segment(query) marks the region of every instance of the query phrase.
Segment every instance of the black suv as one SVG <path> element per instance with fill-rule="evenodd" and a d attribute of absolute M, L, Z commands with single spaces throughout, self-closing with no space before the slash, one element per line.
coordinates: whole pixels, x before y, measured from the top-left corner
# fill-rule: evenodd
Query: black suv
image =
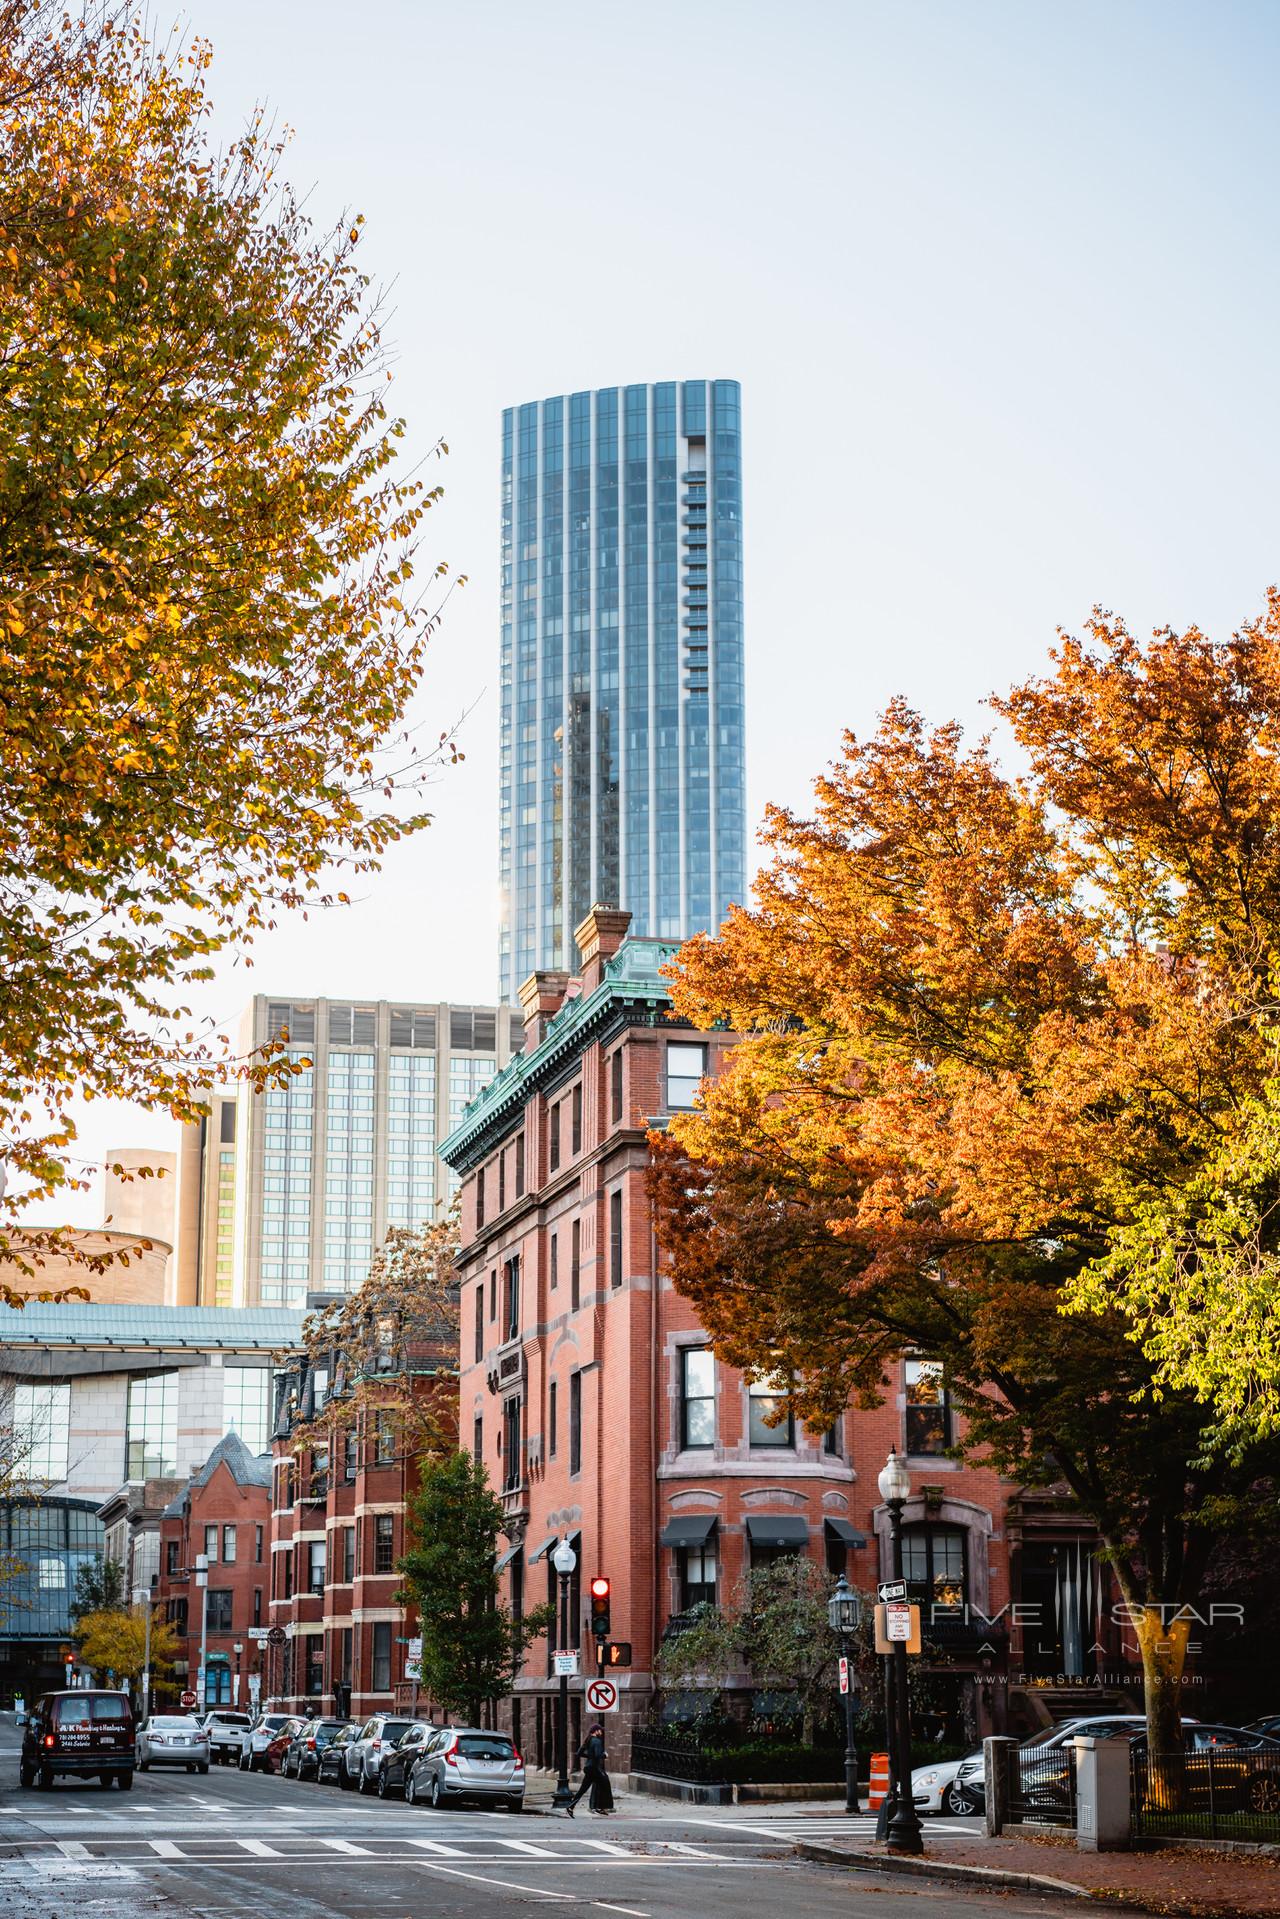
<path fill-rule="evenodd" d="M 135 1759 L 135 1723 L 129 1698 L 119 1691 L 82 1689 L 46 1694 L 38 1699 L 24 1721 L 20 1765 L 20 1786 L 48 1789 L 57 1773 L 97 1777 L 105 1788 L 115 1781 L 123 1791 L 132 1788 Z"/>

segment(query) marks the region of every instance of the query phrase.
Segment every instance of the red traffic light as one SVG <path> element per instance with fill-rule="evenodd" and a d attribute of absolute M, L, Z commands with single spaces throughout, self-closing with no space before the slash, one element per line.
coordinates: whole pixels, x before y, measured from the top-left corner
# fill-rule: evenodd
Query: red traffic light
<path fill-rule="evenodd" d="M 608 1638 L 611 1629 L 610 1614 L 610 1598 L 611 1582 L 607 1577 L 597 1576 L 590 1581 L 590 1624 L 592 1633 L 599 1639 Z"/>
<path fill-rule="evenodd" d="M 610 1579 L 603 1577 L 597 1577 L 592 1579 L 590 1586 L 590 1593 L 593 1598 L 608 1599 L 610 1592 Z"/>

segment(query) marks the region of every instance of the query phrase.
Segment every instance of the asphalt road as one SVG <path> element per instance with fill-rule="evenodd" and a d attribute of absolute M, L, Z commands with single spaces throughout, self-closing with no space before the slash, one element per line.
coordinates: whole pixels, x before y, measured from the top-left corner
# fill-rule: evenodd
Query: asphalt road
<path fill-rule="evenodd" d="M 1067 1905 L 1022 1894 L 958 1895 L 955 1888 L 812 1865 L 793 1856 L 794 1839 L 867 1829 L 836 1812 L 763 1807 L 689 1808 L 625 1801 L 615 1818 L 544 1816 L 480 1810 L 432 1811 L 218 1766 L 206 1776 L 157 1770 L 137 1775 L 131 1794 L 61 1779 L 46 1793 L 18 1788 L 16 1735 L 0 1728 L 0 1912 L 8 1919 L 287 1919 L 505 1919 L 543 1905 L 637 1919 L 777 1919 L 781 1908 L 808 1919 L 894 1919 L 965 1912 L 1013 1919 L 1060 1914 Z"/>

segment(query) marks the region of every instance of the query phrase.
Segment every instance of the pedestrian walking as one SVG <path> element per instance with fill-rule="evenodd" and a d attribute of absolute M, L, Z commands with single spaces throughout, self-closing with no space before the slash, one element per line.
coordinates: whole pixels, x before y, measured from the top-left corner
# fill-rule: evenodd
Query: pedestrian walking
<path fill-rule="evenodd" d="M 598 1723 L 590 1729 L 576 1756 L 583 1767 L 582 1783 L 565 1810 L 572 1818 L 577 1802 L 590 1791 L 590 1808 L 593 1813 L 607 1815 L 614 1810 L 613 1794 L 606 1767 L 603 1727 Z"/>

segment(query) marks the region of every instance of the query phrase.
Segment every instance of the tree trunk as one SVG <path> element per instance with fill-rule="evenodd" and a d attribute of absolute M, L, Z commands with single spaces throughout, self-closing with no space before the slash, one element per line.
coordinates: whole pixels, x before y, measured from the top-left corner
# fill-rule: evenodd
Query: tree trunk
<path fill-rule="evenodd" d="M 1182 1677 L 1190 1628 L 1190 1620 L 1163 1621 L 1159 1607 L 1146 1606 L 1134 1622 L 1142 1658 L 1147 1729 L 1147 1769 L 1145 1796 L 1147 1808 L 1167 1812 L 1181 1808 L 1185 1798 L 1184 1746 L 1181 1723 Z"/>

